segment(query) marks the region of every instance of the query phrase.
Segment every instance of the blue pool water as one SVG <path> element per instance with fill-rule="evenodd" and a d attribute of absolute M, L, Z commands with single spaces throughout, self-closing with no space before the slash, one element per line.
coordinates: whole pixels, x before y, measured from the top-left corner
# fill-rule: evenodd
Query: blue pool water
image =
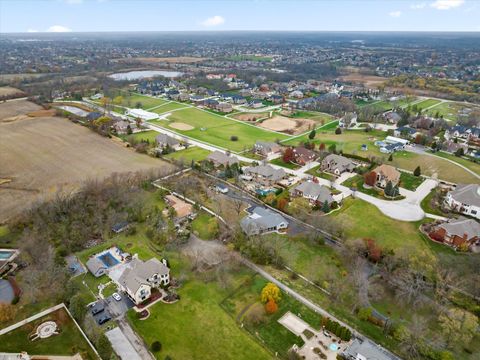
<path fill-rule="evenodd" d="M 334 343 L 333 343 L 329 345 L 330 350 L 333 351 L 337 351 L 338 349 L 338 345 Z"/>
<path fill-rule="evenodd" d="M 0 251 L 0 260 L 6 260 L 10 258 L 13 253 L 13 251 Z"/>
<path fill-rule="evenodd" d="M 109 268 L 118 264 L 120 262 L 108 252 L 104 254 L 99 256 L 98 258 Z"/>
<path fill-rule="evenodd" d="M 265 196 L 272 192 L 275 192 L 275 190 L 266 190 L 258 189 L 257 188 L 256 193 L 262 196 Z"/>

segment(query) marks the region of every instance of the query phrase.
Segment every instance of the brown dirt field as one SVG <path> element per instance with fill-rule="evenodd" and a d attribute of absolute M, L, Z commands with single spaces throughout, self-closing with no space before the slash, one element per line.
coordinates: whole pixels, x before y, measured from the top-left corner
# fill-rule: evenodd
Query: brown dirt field
<path fill-rule="evenodd" d="M 199 62 L 205 60 L 205 58 L 193 57 L 163 57 L 159 58 L 153 57 L 140 57 L 136 58 L 128 58 L 115 59 L 114 61 L 125 63 L 183 63 L 185 64 Z"/>
<path fill-rule="evenodd" d="M 365 75 L 358 73 L 353 73 L 351 74 L 345 75 L 340 77 L 341 82 L 342 81 L 351 82 L 361 83 L 366 85 L 367 86 L 376 86 L 380 85 L 385 82 L 387 78 L 371 75 Z"/>
<path fill-rule="evenodd" d="M 170 124 L 169 123 L 169 127 L 180 130 L 185 131 L 189 130 L 193 130 L 194 128 L 194 127 L 185 123 L 178 122 L 174 122 Z"/>
<path fill-rule="evenodd" d="M 12 123 L 0 123 L 0 178 L 13 180 L 0 186 L 0 223 L 28 208 L 38 200 L 51 198 L 60 190 L 66 192 L 74 191 L 85 179 L 104 178 L 114 173 L 144 171 L 152 169 L 162 169 L 167 170 L 173 166 L 161 160 L 137 153 L 118 144 L 64 118 L 56 117 L 40 117 Z"/>
<path fill-rule="evenodd" d="M 32 112 L 44 109 L 42 107 L 31 102 L 26 100 L 14 100 L 0 103 L 0 123 L 12 121 L 17 120 L 16 117 L 25 118 L 25 114 L 31 112 Z"/>
<path fill-rule="evenodd" d="M 308 130 L 317 123 L 311 119 L 307 119 L 299 118 L 293 119 L 282 116 L 277 115 L 260 123 L 259 126 L 263 128 L 275 131 L 285 132 L 294 135 L 302 133 Z"/>
<path fill-rule="evenodd" d="M 259 119 L 268 117 L 269 115 L 269 113 L 244 113 L 242 114 L 238 114 L 231 116 L 234 118 L 238 120 L 245 121 L 255 121 Z"/>
<path fill-rule="evenodd" d="M 7 97 L 17 95 L 25 96 L 24 95 L 23 91 L 19 90 L 19 89 L 7 86 L 3 87 L 0 87 L 0 97 Z"/>
<path fill-rule="evenodd" d="M 56 110 L 55 109 L 51 109 L 47 110 L 44 109 L 40 110 L 39 110 L 27 113 L 28 116 L 31 117 L 48 117 L 55 116 L 56 112 Z"/>

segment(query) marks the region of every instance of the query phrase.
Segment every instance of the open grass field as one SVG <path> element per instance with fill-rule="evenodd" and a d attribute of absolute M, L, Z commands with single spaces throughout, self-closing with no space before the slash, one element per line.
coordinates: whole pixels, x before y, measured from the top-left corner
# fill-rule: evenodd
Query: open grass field
<path fill-rule="evenodd" d="M 190 146 L 189 148 L 182 150 L 173 152 L 169 154 L 164 156 L 165 158 L 178 161 L 182 161 L 186 164 L 190 164 L 192 161 L 197 162 L 203 161 L 207 158 L 210 153 L 211 152 L 207 150 L 196 146 Z"/>
<path fill-rule="evenodd" d="M 129 320 L 135 330 L 144 340 L 148 345 L 157 340 L 162 343 L 162 351 L 155 354 L 156 358 L 163 360 L 167 355 L 174 359 L 205 359 L 205 353 L 210 360 L 231 359 L 245 360 L 253 359 L 266 360 L 272 357 L 265 349 L 236 324 L 235 320 L 225 312 L 219 303 L 228 295 L 230 290 L 223 289 L 214 281 L 205 281 L 198 279 L 189 270 L 191 266 L 184 258 L 175 258 L 173 253 L 169 258 L 175 273 L 184 273 L 188 278 L 177 291 L 181 297 L 180 301 L 169 305 L 158 303 L 150 308 L 151 316 L 143 321 L 137 319 L 134 312 L 127 313 Z M 231 275 L 235 288 L 252 275 L 251 271 L 243 268 Z"/>
<path fill-rule="evenodd" d="M 138 103 L 142 105 L 139 107 L 146 110 L 166 103 L 169 102 L 164 99 L 154 98 L 146 95 L 136 94 L 132 94 L 122 93 L 123 101 L 122 105 L 126 107 L 132 108 L 136 108 Z"/>
<path fill-rule="evenodd" d="M 215 145 L 235 152 L 239 152 L 251 147 L 259 139 L 266 141 L 273 141 L 286 139 L 287 135 L 267 131 L 260 128 L 225 118 L 225 117 L 217 115 L 194 108 L 189 108 L 176 111 L 171 113 L 167 120 L 163 120 L 151 121 L 155 124 L 177 132 L 195 139 Z M 173 123 L 181 123 L 189 125 L 194 128 L 190 130 L 180 130 L 170 125 Z M 238 141 L 232 141 L 230 136 L 238 136 Z"/>
<path fill-rule="evenodd" d="M 420 186 L 424 182 L 424 178 L 420 176 L 417 177 L 412 174 L 405 172 L 400 172 L 401 176 L 400 177 L 400 187 L 404 188 L 411 191 L 415 191 L 419 185 Z"/>
<path fill-rule="evenodd" d="M 178 109 L 187 107 L 189 105 L 187 104 L 183 104 L 175 102 L 170 102 L 163 104 L 148 111 L 150 111 L 158 114 L 162 114 L 167 113 L 170 111 Z"/>
<path fill-rule="evenodd" d="M 435 153 L 436 156 L 453 161 L 465 167 L 478 174 L 480 174 L 480 164 L 451 154 L 440 151 Z M 480 179 L 477 179 L 477 181 L 480 181 Z"/>
<path fill-rule="evenodd" d="M 239 288 L 224 301 L 222 305 L 231 316 L 243 324 L 245 329 L 255 336 L 270 349 L 272 353 L 278 353 L 278 357 L 283 359 L 287 358 L 288 351 L 295 343 L 300 347 L 304 344 L 303 340 L 277 321 L 288 311 L 299 316 L 311 326 L 314 328 L 319 329 L 321 321 L 320 315 L 298 302 L 290 296 L 283 292 L 280 300 L 278 304 L 278 311 L 270 316 L 264 313 L 257 325 L 248 320 L 251 312 L 262 314 L 264 305 L 259 301 L 262 288 L 267 284 L 268 281 L 257 275 L 242 284 Z"/>
<path fill-rule="evenodd" d="M 480 111 L 480 107 L 472 104 L 467 104 L 459 102 L 454 102 L 446 101 L 441 103 L 427 110 L 427 114 L 431 116 L 443 116 L 444 119 L 451 120 L 457 120 L 460 112 L 464 109 L 470 109 Z"/>
<path fill-rule="evenodd" d="M 156 131 L 152 130 L 147 130 L 149 131 L 145 131 L 132 134 L 128 135 L 123 135 L 120 137 L 127 140 L 132 139 L 139 142 L 146 141 L 147 141 L 151 144 L 154 144 L 156 140 L 156 135 L 157 137 L 160 133 Z"/>
<path fill-rule="evenodd" d="M 41 199 L 53 197 L 60 190 L 67 192 L 74 190 L 84 181 L 89 179 L 106 177 L 113 173 L 132 172 L 172 166 L 164 161 L 136 153 L 109 139 L 99 136 L 87 128 L 74 124 L 66 119 L 57 117 L 40 117 L 21 121 L 0 124 L 0 155 L 2 166 L 2 178 L 9 178 L 12 182 L 0 186 L 0 223 L 17 214 Z"/>
<path fill-rule="evenodd" d="M 415 103 L 415 105 L 418 109 L 422 109 L 422 110 L 433 106 L 441 103 L 441 101 L 440 100 L 432 99 L 425 99 L 425 100 Z"/>
<path fill-rule="evenodd" d="M 440 179 L 456 183 L 478 183 L 480 180 L 470 173 L 456 165 L 449 162 L 439 157 L 427 155 L 423 155 L 410 152 L 398 152 L 393 155 L 393 160 L 391 164 L 402 169 L 413 171 L 418 166 L 420 166 L 422 174 L 429 176 L 436 177 Z M 467 166 L 478 173 L 480 165 L 474 163 L 464 159 L 457 158 L 452 155 L 452 160 L 457 161 L 463 165 Z"/>
<path fill-rule="evenodd" d="M 83 359 L 93 360 L 98 358 L 83 336 L 67 312 L 62 308 L 41 318 L 28 323 L 1 336 L 0 337 L 1 351 L 9 353 L 18 353 L 24 351 L 31 355 L 54 355 L 71 356 L 80 353 Z M 46 321 L 56 321 L 60 333 L 45 339 L 38 339 L 34 341 L 29 341 L 29 335 L 35 332 L 38 325 Z"/>

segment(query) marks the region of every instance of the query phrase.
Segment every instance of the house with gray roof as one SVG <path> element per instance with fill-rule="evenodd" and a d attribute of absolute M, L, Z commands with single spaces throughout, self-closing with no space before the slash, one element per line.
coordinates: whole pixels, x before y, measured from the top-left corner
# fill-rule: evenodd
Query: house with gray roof
<path fill-rule="evenodd" d="M 98 257 L 94 256 L 93 256 L 86 262 L 86 266 L 89 271 L 96 277 L 100 277 L 106 273 L 108 268 L 103 261 L 101 261 Z"/>
<path fill-rule="evenodd" d="M 433 228 L 429 233 L 429 235 L 433 240 L 440 241 L 450 246 L 457 247 L 465 244 L 468 246 L 472 245 L 476 243 L 480 243 L 480 224 L 475 220 L 461 217 L 458 219 L 453 219 L 435 226 Z"/>
<path fill-rule="evenodd" d="M 287 177 L 287 173 L 282 169 L 276 169 L 269 165 L 257 165 L 259 166 L 245 167 L 243 170 L 244 175 L 251 177 L 255 181 L 263 185 L 272 185 L 278 182 Z"/>
<path fill-rule="evenodd" d="M 272 232 L 277 232 L 288 228 L 288 221 L 284 217 L 277 213 L 271 210 L 265 208 L 259 207 L 254 207 L 249 213 L 249 214 L 240 221 L 240 226 L 244 233 L 250 236 L 264 234 Z"/>
<path fill-rule="evenodd" d="M 266 157 L 277 153 L 281 153 L 282 148 L 279 144 L 272 142 L 257 141 L 254 146 L 254 152 L 261 155 Z"/>
<path fill-rule="evenodd" d="M 387 351 L 381 347 L 372 342 L 368 340 L 362 340 L 357 338 L 347 347 L 341 355 L 344 358 L 348 360 L 399 360 L 401 359 Z"/>
<path fill-rule="evenodd" d="M 213 151 L 207 158 L 207 160 L 213 162 L 213 164 L 217 167 L 222 166 L 226 167 L 228 165 L 238 164 L 239 162 L 238 158 L 234 156 L 229 155 L 219 151 Z"/>
<path fill-rule="evenodd" d="M 479 219 L 480 219 L 480 184 L 458 184 L 456 188 L 448 193 L 445 199 L 445 203 L 454 211 L 463 214 Z"/>
<path fill-rule="evenodd" d="M 334 154 L 328 154 L 322 161 L 321 166 L 321 170 L 331 173 L 338 176 L 345 172 L 352 172 L 356 168 L 356 164 L 350 159 L 340 155 Z"/>
<path fill-rule="evenodd" d="M 312 181 L 307 181 L 297 185 L 290 190 L 291 195 L 295 197 L 301 197 L 305 198 L 310 201 L 313 205 L 322 205 L 326 200 L 329 205 L 334 201 L 331 191 L 325 186 L 319 184 Z"/>
<path fill-rule="evenodd" d="M 163 149 L 168 147 L 174 149 L 178 147 L 179 147 L 180 143 L 178 140 L 166 134 L 162 134 L 157 135 L 155 139 L 158 148 Z"/>
<path fill-rule="evenodd" d="M 137 304 L 140 304 L 150 298 L 153 288 L 157 288 L 163 285 L 168 285 L 170 281 L 170 270 L 167 266 L 165 260 L 161 261 L 156 258 L 152 258 L 145 262 L 137 258 L 131 261 L 125 268 L 118 280 L 118 284 L 123 291 Z"/>

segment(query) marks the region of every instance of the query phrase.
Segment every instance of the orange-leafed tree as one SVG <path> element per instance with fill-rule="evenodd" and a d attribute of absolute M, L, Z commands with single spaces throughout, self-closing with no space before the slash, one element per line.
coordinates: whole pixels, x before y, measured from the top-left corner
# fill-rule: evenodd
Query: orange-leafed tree
<path fill-rule="evenodd" d="M 374 171 L 371 171 L 364 175 L 364 183 L 369 186 L 374 186 L 376 181 L 377 175 Z"/>
<path fill-rule="evenodd" d="M 278 306 L 276 302 L 272 299 L 271 299 L 266 303 L 265 307 L 265 310 L 267 314 L 273 314 L 277 312 L 278 310 Z"/>
<path fill-rule="evenodd" d="M 284 151 L 282 159 L 285 163 L 289 163 L 293 161 L 294 159 L 294 155 L 293 148 L 289 147 Z"/>

